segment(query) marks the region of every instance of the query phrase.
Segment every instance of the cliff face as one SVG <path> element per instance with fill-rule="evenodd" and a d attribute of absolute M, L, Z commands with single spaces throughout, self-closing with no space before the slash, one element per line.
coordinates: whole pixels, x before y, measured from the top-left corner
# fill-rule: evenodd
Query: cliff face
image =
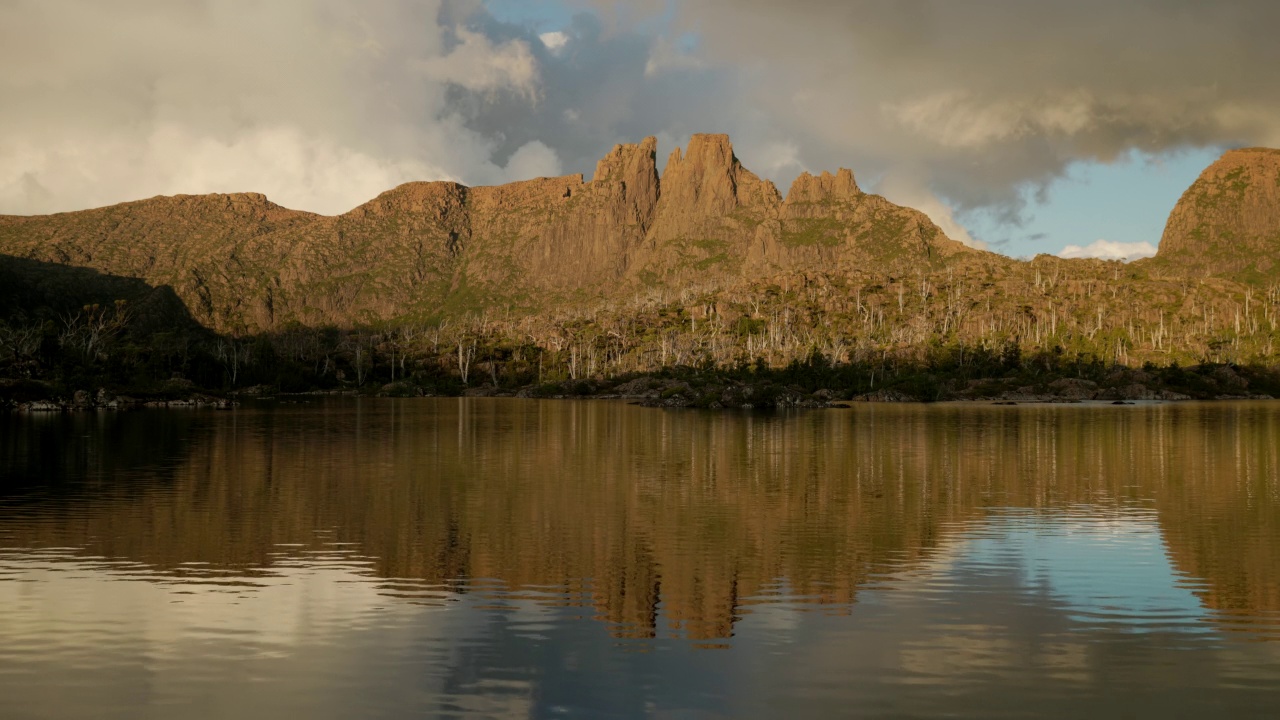
<path fill-rule="evenodd" d="M 1280 271 L 1274 260 L 1280 251 L 1280 150 L 1252 148 L 1227 152 L 1206 170 L 1184 194 L 1170 215 L 1157 255 L 1158 264 L 1177 267 L 1196 275 L 1223 275 L 1245 280 L 1273 279 Z"/>
<path fill-rule="evenodd" d="M 454 289 L 473 288 L 475 297 L 459 297 L 452 304 L 465 311 L 464 305 L 488 299 L 528 306 L 578 290 L 598 290 L 620 277 L 651 226 L 658 201 L 659 180 L 655 162 L 656 140 L 652 137 L 637 145 L 618 145 L 598 163 L 594 179 L 588 183 L 579 175 L 474 189 L 470 209 L 473 227 L 472 244 L 461 259 Z"/>
<path fill-rule="evenodd" d="M 977 253 L 949 238 L 923 213 L 896 205 L 879 196 L 862 193 L 849 169 L 816 177 L 804 172 L 793 184 L 785 201 L 772 183 L 759 178 L 740 164 L 726 135 L 694 135 L 686 152 L 673 151 L 663 175 L 655 223 L 633 265 L 633 276 L 644 284 L 678 284 L 735 276 L 767 276 L 790 271 L 840 273 L 870 264 L 891 272 L 912 266 L 940 264 L 955 256 Z"/>
<path fill-rule="evenodd" d="M 172 288 L 200 322 L 221 331 L 256 331 L 298 322 L 310 325 L 368 322 L 399 317 L 436 317 L 496 307 L 531 313 L 592 299 L 605 299 L 656 285 L 671 286 L 813 270 L 829 272 L 875 263 L 889 270 L 939 264 L 975 252 L 947 238 L 924 214 L 861 192 L 850 171 L 798 178 L 784 201 L 775 186 L 741 166 L 726 135 L 695 135 L 686 150 L 675 149 L 661 178 L 656 168 L 656 139 L 615 147 L 598 165 L 590 183 L 577 174 L 474 189 L 448 182 L 410 183 L 396 188 L 345 214 L 333 218 L 285 209 L 256 194 L 161 197 L 94 210 L 37 217 L 0 217 L 0 253 L 37 261 L 79 266 Z"/>

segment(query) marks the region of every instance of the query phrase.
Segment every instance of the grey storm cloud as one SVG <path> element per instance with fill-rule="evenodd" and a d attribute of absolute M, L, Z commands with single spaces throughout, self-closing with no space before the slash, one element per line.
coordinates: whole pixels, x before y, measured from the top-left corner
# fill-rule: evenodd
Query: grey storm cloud
<path fill-rule="evenodd" d="M 834 156 L 908 183 L 924 182 L 963 208 L 1016 206 L 1019 187 L 1043 185 L 1075 160 L 1109 161 L 1132 149 L 1158 154 L 1189 147 L 1280 143 L 1280 43 L 1275 42 L 1273 29 L 1280 26 L 1280 4 L 1267 0 L 1231 0 L 1209 3 L 1192 0 L 795 0 L 700 0 L 674 4 L 674 31 L 696 33 L 708 65 L 734 65 L 754 78 L 740 104 L 766 110 L 779 133 L 796 140 L 801 164 L 814 165 Z M 620 12 L 613 1 L 599 5 L 615 22 L 670 11 L 668 2 L 631 2 Z"/>
<path fill-rule="evenodd" d="M 1280 45 L 1270 37 L 1280 24 L 1280 5 L 1269 1 L 1111 0 L 842 0 L 567 0 L 581 11 L 563 26 L 524 26 L 500 22 L 477 0 L 402 0 L 357 4 L 332 0 L 144 1 L 0 0 L 0 213 L 63 210 L 163 193 L 258 190 L 289 206 L 340 212 L 403 180 L 448 178 L 477 184 L 591 169 L 612 144 L 657 134 L 665 152 L 694 132 L 729 132 L 746 164 L 785 187 L 799 171 L 851 166 L 866 185 L 928 212 L 955 236 L 967 238 L 950 209 L 994 211 L 1015 222 L 1025 189 L 1042 189 L 1074 161 L 1109 161 L 1133 149 L 1159 154 L 1187 148 L 1280 143 Z"/>

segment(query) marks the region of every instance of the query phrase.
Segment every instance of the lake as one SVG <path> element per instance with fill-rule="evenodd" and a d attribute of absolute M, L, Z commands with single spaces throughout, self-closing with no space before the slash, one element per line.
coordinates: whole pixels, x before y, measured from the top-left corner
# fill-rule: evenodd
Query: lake
<path fill-rule="evenodd" d="M 777 414 L 655 410 L 609 401 L 315 399 L 295 404 L 256 403 L 228 411 L 150 411 L 0 417 L 0 718 L 386 718 L 1173 717 L 1280 717 L 1280 403 L 1073 406 L 885 405 Z"/>

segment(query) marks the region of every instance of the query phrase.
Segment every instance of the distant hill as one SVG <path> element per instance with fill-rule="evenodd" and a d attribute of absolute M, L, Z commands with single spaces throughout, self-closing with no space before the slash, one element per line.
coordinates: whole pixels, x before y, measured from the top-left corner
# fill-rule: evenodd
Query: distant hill
<path fill-rule="evenodd" d="M 950 239 L 922 213 L 860 191 L 850 171 L 797 178 L 784 200 L 774 185 L 743 168 L 725 135 L 694 135 L 687 149 L 674 151 L 661 178 L 656 167 L 656 139 L 615 147 L 599 164 L 590 183 L 578 175 L 472 188 L 449 182 L 411 183 L 395 188 L 343 215 L 331 217 L 285 209 L 254 193 L 161 197 L 92 210 L 33 217 L 0 216 L 0 253 L 32 261 L 76 266 L 172 289 L 199 322 L 219 331 L 250 332 L 277 329 L 290 323 L 347 325 L 398 319 L 437 319 L 493 307 L 528 314 L 579 304 L 582 300 L 633 295 L 644 290 L 808 271 L 839 272 L 875 266 L 889 271 L 941 267 L 954 258 L 982 254 Z"/>

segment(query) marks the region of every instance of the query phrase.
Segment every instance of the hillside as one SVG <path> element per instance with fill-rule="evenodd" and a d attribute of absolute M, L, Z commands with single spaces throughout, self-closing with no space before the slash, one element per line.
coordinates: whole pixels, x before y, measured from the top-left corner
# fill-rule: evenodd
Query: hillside
<path fill-rule="evenodd" d="M 1275 262 L 1280 250 L 1280 151 L 1261 147 L 1229 151 L 1204 171 L 1180 199 L 1169 218 L 1154 265 L 1163 269 L 1199 277 L 1214 275 L 1256 282 L 1280 278 L 1280 266 Z"/>
<path fill-rule="evenodd" d="M 655 287 L 678 288 L 688 283 L 864 266 L 901 267 L 940 266 L 954 256 L 977 253 L 946 237 L 924 214 L 860 192 L 850 171 L 798 178 L 787 198 L 740 164 L 726 135 L 694 135 L 687 150 L 675 149 L 661 179 L 656 169 L 656 139 L 616 147 L 599 164 L 590 183 L 578 174 L 474 189 L 448 182 L 412 183 L 395 188 L 341 216 L 329 217 L 285 209 L 256 194 L 161 197 L 99 209 L 37 217 L 0 217 L 0 253 L 28 260 L 81 267 L 171 288 L 202 324 L 222 332 L 249 333 L 277 329 L 292 323 L 346 326 L 397 319 L 436 320 L 495 307 L 531 314 L 579 304 L 587 298 L 624 296 Z"/>

